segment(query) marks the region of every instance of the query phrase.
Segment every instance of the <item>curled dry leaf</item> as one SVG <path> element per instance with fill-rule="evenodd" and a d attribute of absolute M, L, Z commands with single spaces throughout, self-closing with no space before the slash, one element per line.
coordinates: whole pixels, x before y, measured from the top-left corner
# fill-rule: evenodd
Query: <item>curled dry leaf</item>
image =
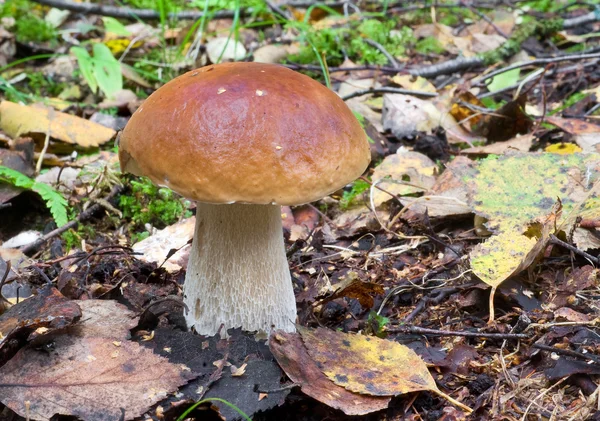
<path fill-rule="evenodd" d="M 33 137 L 38 142 L 43 142 L 48 132 L 51 138 L 60 141 L 86 148 L 97 147 L 107 142 L 115 136 L 116 132 L 97 123 L 72 115 L 45 108 L 22 105 L 3 100 L 0 104 L 0 128 L 12 137 L 27 136 Z"/>
<path fill-rule="evenodd" d="M 0 316 L 0 366 L 4 357 L 2 350 L 3 346 L 16 336 L 25 337 L 29 336 L 28 340 L 33 339 L 36 330 L 42 328 L 48 329 L 44 333 L 63 328 L 68 326 L 79 320 L 82 314 L 80 309 L 76 303 L 67 299 L 52 286 L 46 286 L 41 289 L 39 293 L 31 298 L 17 304 L 12 307 L 6 312 Z"/>
<path fill-rule="evenodd" d="M 388 407 L 391 398 L 387 396 L 367 396 L 354 393 L 334 383 L 325 376 L 308 353 L 299 334 L 277 331 L 272 333 L 269 343 L 270 349 L 279 364 L 294 383 L 298 384 L 303 392 L 309 396 L 333 408 L 338 409 L 349 415 L 362 415 L 381 410 Z"/>

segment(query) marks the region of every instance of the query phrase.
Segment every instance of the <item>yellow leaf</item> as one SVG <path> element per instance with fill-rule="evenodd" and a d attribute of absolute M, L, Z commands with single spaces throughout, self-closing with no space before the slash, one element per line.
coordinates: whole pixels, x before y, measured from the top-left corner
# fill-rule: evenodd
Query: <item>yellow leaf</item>
<path fill-rule="evenodd" d="M 52 139 L 71 144 L 76 144 L 82 147 L 96 147 L 107 142 L 115 136 L 116 132 L 104 126 L 76 116 L 49 109 L 22 105 L 3 100 L 0 104 L 0 128 L 13 138 L 26 135 L 32 137 L 37 141 L 44 139 L 48 131 Z"/>
<path fill-rule="evenodd" d="M 413 90 L 436 93 L 437 91 L 433 84 L 432 84 L 426 79 L 420 76 L 415 77 L 411 75 L 405 74 L 407 75 L 397 75 L 392 78 L 392 81 L 403 88 Z"/>
<path fill-rule="evenodd" d="M 464 410 L 471 412 L 471 409 L 449 397 L 439 390 L 424 361 L 410 348 L 395 342 L 375 337 L 343 333 L 322 328 L 311 330 L 298 326 L 298 330 L 301 335 L 309 354 L 327 377 L 335 383 L 353 392 L 375 396 L 393 396 L 418 391 L 431 391 L 447 399 Z"/>
<path fill-rule="evenodd" d="M 574 143 L 565 143 L 561 142 L 561 143 L 554 144 L 547 146 L 544 150 L 546 152 L 564 155 L 572 154 L 582 152 L 582 149 Z"/>

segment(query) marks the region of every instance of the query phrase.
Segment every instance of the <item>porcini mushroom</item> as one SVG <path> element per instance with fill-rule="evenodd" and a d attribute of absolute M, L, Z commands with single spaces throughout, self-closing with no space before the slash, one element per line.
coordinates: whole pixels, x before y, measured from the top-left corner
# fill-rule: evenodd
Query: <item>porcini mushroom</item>
<path fill-rule="evenodd" d="M 278 65 L 254 63 L 224 63 L 193 70 L 171 81 L 152 94 L 133 115 L 120 137 L 119 156 L 122 170 L 149 177 L 156 184 L 168 187 L 186 197 L 197 201 L 196 227 L 184 285 L 184 302 L 188 305 L 187 324 L 201 334 L 213 335 L 223 328 L 241 327 L 246 330 L 268 332 L 275 328 L 293 332 L 296 315 L 296 305 L 284 246 L 280 205 L 302 204 L 317 200 L 339 189 L 362 174 L 370 160 L 370 150 L 365 133 L 350 110 L 336 94 L 311 78 Z"/>

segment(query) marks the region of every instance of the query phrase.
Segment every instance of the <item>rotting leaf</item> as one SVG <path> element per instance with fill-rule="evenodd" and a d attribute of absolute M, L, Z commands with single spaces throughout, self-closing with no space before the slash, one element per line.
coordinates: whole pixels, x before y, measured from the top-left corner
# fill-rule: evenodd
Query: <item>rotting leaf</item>
<path fill-rule="evenodd" d="M 21 136 L 30 136 L 39 144 L 43 142 L 48 132 L 51 138 L 60 141 L 86 148 L 97 147 L 107 142 L 115 136 L 115 131 L 101 125 L 79 117 L 49 109 L 22 105 L 3 100 L 0 104 L 0 128 L 13 138 Z"/>
<path fill-rule="evenodd" d="M 81 321 L 70 329 L 70 333 L 82 337 L 99 337 L 111 339 L 128 339 L 130 335 L 130 330 L 136 327 L 138 319 L 133 312 L 123 305 L 113 300 L 84 300 L 80 301 L 76 301 L 81 309 L 82 314 Z"/>
<path fill-rule="evenodd" d="M 337 298 L 342 297 L 354 298 L 358 300 L 361 306 L 365 309 L 373 308 L 374 302 L 372 295 L 380 295 L 384 293 L 384 290 L 382 285 L 376 283 L 360 281 L 355 272 L 349 272 L 347 279 L 333 286 L 337 288 L 333 294 L 323 300 L 322 305 Z"/>
<path fill-rule="evenodd" d="M 279 364 L 293 382 L 299 385 L 302 391 L 307 395 L 333 408 L 338 409 L 348 415 L 363 415 L 387 408 L 391 398 L 386 396 L 369 396 L 354 393 L 336 384 L 327 378 L 309 355 L 305 346 L 299 334 L 277 331 L 272 333 L 269 343 L 270 348 Z"/>
<path fill-rule="evenodd" d="M 21 416 L 36 420 L 48 420 L 56 414 L 74 416 L 90 421 L 103 421 L 111 419 L 129 420 L 141 415 L 153 404 L 163 399 L 195 376 L 186 366 L 173 364 L 136 343 L 128 341 L 117 342 L 109 338 L 62 336 L 54 341 L 54 350 L 48 353 L 29 346 L 19 351 L 0 371 L 0 401 Z"/>
<path fill-rule="evenodd" d="M 35 333 L 37 329 L 43 329 L 46 334 L 58 329 L 64 328 L 79 320 L 82 314 L 80 309 L 76 303 L 67 299 L 53 286 L 49 285 L 42 288 L 38 294 L 13 306 L 6 312 L 0 316 L 0 366 L 6 357 L 2 349 L 10 340 L 18 337 L 28 341 L 39 335 Z"/>
<path fill-rule="evenodd" d="M 393 396 L 418 391 L 430 391 L 444 398 L 468 412 L 472 410 L 439 390 L 424 361 L 411 349 L 395 342 L 382 339 L 376 337 L 343 333 L 322 328 L 314 330 L 298 327 L 300 333 L 309 354 L 327 377 L 335 383 L 353 392 L 375 396 Z"/>

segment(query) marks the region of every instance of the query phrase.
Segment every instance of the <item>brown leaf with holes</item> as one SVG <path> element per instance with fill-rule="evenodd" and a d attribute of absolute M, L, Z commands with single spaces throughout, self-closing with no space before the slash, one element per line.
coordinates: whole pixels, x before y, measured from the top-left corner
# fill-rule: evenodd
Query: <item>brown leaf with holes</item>
<path fill-rule="evenodd" d="M 194 377 L 187 367 L 173 364 L 136 343 L 128 341 L 117 342 L 109 338 L 62 336 L 55 340 L 54 350 L 49 352 L 38 350 L 29 346 L 19 351 L 0 371 L 0 401 L 21 416 L 36 420 L 48 420 L 56 414 L 76 416 L 87 421 L 128 420 L 140 416 L 154 404 L 161 400 Z M 28 408 L 24 402 L 29 402 Z"/>
<path fill-rule="evenodd" d="M 44 286 L 38 294 L 13 306 L 5 313 L 0 316 L 0 366 L 5 358 L 3 347 L 13 338 L 23 338 L 29 341 L 42 333 L 47 334 L 54 330 L 65 328 L 80 319 L 82 312 L 76 303 L 67 299 L 53 286 Z"/>
<path fill-rule="evenodd" d="M 309 355 L 299 334 L 277 331 L 272 333 L 269 343 L 270 349 L 279 364 L 294 383 L 298 384 L 303 392 L 309 396 L 333 408 L 338 409 L 348 415 L 363 415 L 389 407 L 390 397 L 382 397 L 368 396 L 357 394 L 337 385 L 326 377 Z"/>

